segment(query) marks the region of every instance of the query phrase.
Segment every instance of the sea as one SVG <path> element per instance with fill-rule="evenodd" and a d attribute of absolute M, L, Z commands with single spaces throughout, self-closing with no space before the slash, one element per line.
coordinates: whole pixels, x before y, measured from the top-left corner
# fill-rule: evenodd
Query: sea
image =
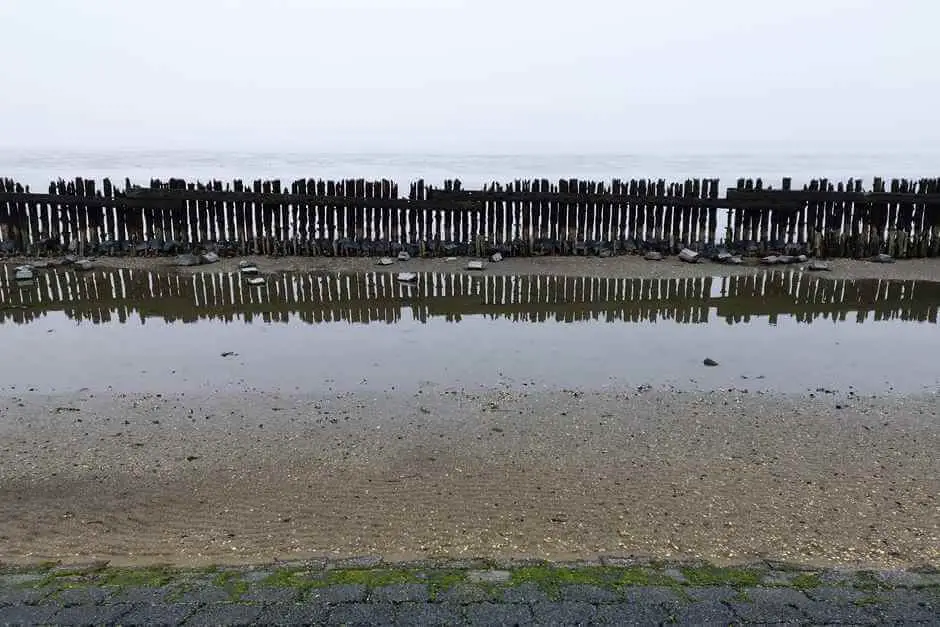
<path fill-rule="evenodd" d="M 407 194 L 409 182 L 421 179 L 436 187 L 448 179 L 459 179 L 464 189 L 474 189 L 491 182 L 503 183 L 534 178 L 605 181 L 637 178 L 664 179 L 668 182 L 697 178 L 719 178 L 721 187 L 733 187 L 738 178 L 761 178 L 765 184 L 778 188 L 783 177 L 790 177 L 795 188 L 817 177 L 839 182 L 859 178 L 868 190 L 874 177 L 915 179 L 940 176 L 940 146 L 910 144 L 900 147 L 869 149 L 784 148 L 764 147 L 737 149 L 662 147 L 618 154 L 506 154 L 336 153 L 259 151 L 144 150 L 140 149 L 104 150 L 0 149 L 0 178 L 10 178 L 37 191 L 45 189 L 51 180 L 81 177 L 122 183 L 126 179 L 145 186 L 152 179 L 182 178 L 189 181 L 277 179 L 286 182 L 302 178 L 333 180 L 350 178 L 389 179 L 399 183 L 400 193 Z"/>

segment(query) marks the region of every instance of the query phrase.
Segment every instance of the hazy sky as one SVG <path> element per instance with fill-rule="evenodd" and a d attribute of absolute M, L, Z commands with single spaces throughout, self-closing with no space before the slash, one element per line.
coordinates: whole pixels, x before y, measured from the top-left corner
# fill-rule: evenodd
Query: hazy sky
<path fill-rule="evenodd" d="M 580 0 L 0 0 L 0 147 L 284 149 L 362 151 L 622 151 L 647 142 L 692 145 L 745 140 L 809 142 L 940 142 L 940 38 L 934 34 L 940 19 L 938 0 Z"/>

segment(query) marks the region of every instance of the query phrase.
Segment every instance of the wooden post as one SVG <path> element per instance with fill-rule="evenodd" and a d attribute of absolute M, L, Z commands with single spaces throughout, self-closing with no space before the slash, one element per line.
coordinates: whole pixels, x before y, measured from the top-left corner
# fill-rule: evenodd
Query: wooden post
<path fill-rule="evenodd" d="M 681 209 L 681 233 L 679 246 L 684 247 L 690 245 L 691 236 L 692 214 L 692 207 L 688 201 L 695 197 L 694 190 L 694 182 L 690 179 L 686 179 L 683 184 L 682 191 L 682 195 L 685 200 Z"/>
<path fill-rule="evenodd" d="M 710 180 L 708 196 L 710 202 L 708 208 L 708 243 L 714 246 L 717 242 L 717 215 L 718 209 L 717 204 L 719 193 L 720 180 L 716 178 Z"/>
<path fill-rule="evenodd" d="M 689 241 L 686 243 L 694 248 L 701 242 L 700 229 L 701 216 L 702 214 L 700 205 L 696 203 L 690 206 L 689 215 Z M 702 196 L 702 183 L 701 179 L 696 178 L 691 180 L 691 195 L 690 200 L 695 201 L 699 200 Z"/>
<path fill-rule="evenodd" d="M 929 254 L 932 257 L 937 257 L 940 253 L 940 204 L 934 204 L 925 206 L 925 225 L 929 225 L 931 230 Z M 927 189 L 927 193 L 934 194 L 940 193 L 940 178 L 928 179 Z"/>

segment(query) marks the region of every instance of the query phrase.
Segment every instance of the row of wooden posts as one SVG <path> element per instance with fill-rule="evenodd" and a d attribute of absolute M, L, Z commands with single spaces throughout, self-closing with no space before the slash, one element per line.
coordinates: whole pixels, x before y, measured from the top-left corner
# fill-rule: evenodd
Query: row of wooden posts
<path fill-rule="evenodd" d="M 821 318 L 834 321 L 902 319 L 936 323 L 940 306 L 940 285 L 930 282 L 829 280 L 801 272 L 783 271 L 724 277 L 701 277 L 677 279 L 622 279 L 582 277 L 471 275 L 460 273 L 425 273 L 414 286 L 397 282 L 391 274 L 380 272 L 352 274 L 292 273 L 273 278 L 260 288 L 247 286 L 236 274 L 207 272 L 185 275 L 173 272 L 101 268 L 86 272 L 58 269 L 42 271 L 35 282 L 25 287 L 13 280 L 10 265 L 0 267 L 0 321 L 27 323 L 59 309 L 77 321 L 103 322 L 116 318 L 123 322 L 136 311 L 142 321 L 153 315 L 168 321 L 192 322 L 200 319 L 286 321 L 296 317 L 309 323 L 343 321 L 353 323 L 396 322 L 408 315 L 424 323 L 434 316 L 455 322 L 470 314 L 528 322 L 597 320 L 642 322 L 668 320 L 683 323 L 704 323 L 715 319 L 737 324 L 765 315 L 773 325 L 781 315 L 791 315 L 805 323 Z"/>
<path fill-rule="evenodd" d="M 148 187 L 80 178 L 54 181 L 42 194 L 9 179 L 0 179 L 0 253 L 55 254 L 64 250 L 82 254 L 165 254 L 211 248 L 234 254 L 349 255 L 390 254 L 402 249 L 425 255 L 552 254 L 608 255 L 650 249 L 671 253 L 686 245 L 701 251 L 721 245 L 739 253 L 802 252 L 822 257 L 863 256 L 885 253 L 898 257 L 940 256 L 940 178 L 914 180 L 875 178 L 868 192 L 859 180 L 834 182 L 819 178 L 795 190 L 787 177 L 775 189 L 759 179 L 742 179 L 722 193 L 719 179 L 579 181 L 538 179 L 489 184 L 478 190 L 464 190 L 459 180 L 448 180 L 439 188 L 419 180 L 411 184 L 407 197 L 401 197 L 395 181 L 354 179 L 335 181 L 302 179 L 283 186 L 279 180 L 193 183 L 180 179 L 152 180 Z"/>

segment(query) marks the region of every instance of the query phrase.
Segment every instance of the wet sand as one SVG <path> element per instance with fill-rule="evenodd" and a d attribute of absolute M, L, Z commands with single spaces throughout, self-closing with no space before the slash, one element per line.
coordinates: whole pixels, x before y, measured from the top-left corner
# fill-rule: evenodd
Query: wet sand
<path fill-rule="evenodd" d="M 602 388 L 582 390 L 443 387 L 420 383 L 417 391 L 311 396 L 296 392 L 120 395 L 85 392 L 52 396 L 7 391 L 0 403 L 0 562 L 112 560 L 115 564 L 165 563 L 191 565 L 376 554 L 392 560 L 483 557 L 503 558 L 593 559 L 600 555 L 632 555 L 657 558 L 700 558 L 723 564 L 766 558 L 818 565 L 893 568 L 940 564 L 940 397 L 934 395 L 861 397 L 849 392 L 786 395 L 739 390 L 695 392 L 672 389 Z"/>
<path fill-rule="evenodd" d="M 548 389 L 536 382 L 483 387 L 466 382 L 450 387 L 415 381 L 414 387 L 337 394 L 299 389 L 239 389 L 235 379 L 221 391 L 134 394 L 94 391 L 49 395 L 6 387 L 0 394 L 0 562 L 111 560 L 115 564 L 168 563 L 186 565 L 377 554 L 392 559 L 491 557 L 500 558 L 592 559 L 604 555 L 702 559 L 727 564 L 769 558 L 820 565 L 889 568 L 940 564 L 940 399 L 936 393 L 859 395 L 849 390 L 795 394 L 740 389 L 711 391 L 598 384 L 581 390 Z M 636 257 L 511 259 L 487 266 L 486 273 L 662 278 L 763 272 L 762 268 L 646 261 Z M 911 260 L 888 264 L 837 259 L 827 278 L 940 279 L 940 260 Z M 264 272 L 374 270 L 374 259 L 254 258 Z M 166 269 L 167 258 L 101 258 L 100 266 Z M 392 267 L 420 271 L 462 269 L 465 261 L 413 260 Z M 235 270 L 238 258 L 179 272 Z"/>
<path fill-rule="evenodd" d="M 618 256 L 609 258 L 561 256 L 507 258 L 498 263 L 487 262 L 484 273 L 504 275 L 544 275 L 622 278 L 677 278 L 707 276 L 728 276 L 784 269 L 800 269 L 808 264 L 780 266 L 759 266 L 757 259 L 747 259 L 745 265 L 733 266 L 709 262 L 694 264 L 683 263 L 673 256 L 658 262 L 647 261 L 639 256 Z M 466 257 L 450 261 L 443 258 L 413 259 L 386 267 L 376 266 L 376 258 L 282 257 L 249 256 L 223 259 L 219 263 L 190 267 L 174 267 L 172 257 L 98 257 L 94 263 L 100 267 L 163 270 L 172 269 L 183 274 L 198 272 L 237 272 L 239 260 L 246 259 L 255 263 L 263 273 L 298 272 L 354 272 L 385 271 L 446 272 L 453 271 L 479 273 L 466 270 Z M 818 273 L 823 277 L 835 279 L 883 279 L 940 281 L 940 258 L 899 260 L 888 264 L 848 259 L 827 260 L 832 271 Z M 31 258 L 6 259 L 8 265 L 30 262 Z"/>

